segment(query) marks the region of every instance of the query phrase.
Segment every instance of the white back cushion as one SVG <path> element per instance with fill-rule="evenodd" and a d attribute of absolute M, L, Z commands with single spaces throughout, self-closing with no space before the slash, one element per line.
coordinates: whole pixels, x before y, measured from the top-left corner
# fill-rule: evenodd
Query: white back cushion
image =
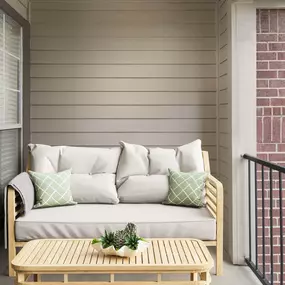
<path fill-rule="evenodd" d="M 118 185 L 125 181 L 129 176 L 138 175 L 146 175 L 148 174 L 149 164 L 148 155 L 148 151 L 145 147 L 140 145 L 130 144 L 123 142 L 120 143 L 123 149 L 120 157 L 117 172 L 117 183 Z"/>
<path fill-rule="evenodd" d="M 59 171 L 62 171 L 66 169 L 72 169 L 72 173 L 81 174 L 87 174 L 106 173 L 115 174 L 120 154 L 121 151 L 119 147 L 115 148 L 99 148 L 77 147 L 67 147 L 62 150 L 59 161 Z"/>
<path fill-rule="evenodd" d="M 150 165 L 149 172 L 150 175 L 168 175 L 168 169 L 173 169 L 171 170 L 179 171 L 180 168 L 178 162 L 176 158 L 176 151 L 173 149 L 154 148 L 150 148 L 149 151 L 149 161 Z"/>
<path fill-rule="evenodd" d="M 204 172 L 204 167 L 201 144 L 201 140 L 196 140 L 196 141 L 174 149 L 150 148 L 148 149 L 143 146 L 124 143 L 121 144 L 123 148 L 117 171 L 117 184 L 119 197 L 121 202 L 132 203 L 161 203 L 165 198 L 168 192 L 168 169 L 186 172 Z M 147 167 L 149 163 L 149 169 Z"/>
<path fill-rule="evenodd" d="M 37 145 L 29 145 L 31 157 L 31 170 L 36 172 L 53 173 L 68 169 L 72 169 L 71 180 L 71 189 L 74 201 L 81 203 L 108 203 L 117 204 L 119 200 L 118 200 L 115 182 L 115 174 L 121 151 L 120 147 L 114 148 L 95 148 L 77 147 L 57 146 Z"/>
<path fill-rule="evenodd" d="M 30 170 L 37 172 L 46 173 L 55 173 L 59 171 L 58 168 L 59 157 L 62 149 L 66 147 L 62 146 L 51 146 L 39 144 L 29 144 L 28 147 L 30 154 Z"/>
<path fill-rule="evenodd" d="M 177 159 L 179 163 L 180 167 L 181 172 L 195 172 L 193 171 L 199 172 L 203 172 L 204 170 L 204 166 L 202 153 L 201 140 L 196 140 L 191 143 L 178 147 L 177 152 Z"/>

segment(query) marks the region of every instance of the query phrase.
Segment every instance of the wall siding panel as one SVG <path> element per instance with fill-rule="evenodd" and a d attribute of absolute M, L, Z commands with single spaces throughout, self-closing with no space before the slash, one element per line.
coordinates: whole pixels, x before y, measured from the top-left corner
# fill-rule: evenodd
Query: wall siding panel
<path fill-rule="evenodd" d="M 229 14 L 231 2 L 230 0 L 221 0 L 217 2 L 218 10 L 218 20 L 219 18 L 218 33 L 219 36 L 218 41 L 218 94 L 217 98 L 218 120 L 217 124 L 218 132 L 218 173 L 220 179 L 224 185 L 224 200 L 225 204 L 224 211 L 224 215 L 226 218 L 224 221 L 224 240 L 225 248 L 231 255 L 232 225 L 232 218 L 231 203 L 232 203 L 230 182 L 231 184 L 231 177 L 230 168 L 231 170 L 230 155 L 231 137 L 229 99 L 229 77 L 230 77 L 228 60 L 229 62 L 229 52 L 230 12 Z"/>
<path fill-rule="evenodd" d="M 120 140 L 152 146 L 172 147 L 187 143 L 198 138 L 202 139 L 204 148 L 210 151 L 212 172 L 216 173 L 216 130 L 216 92 L 217 88 L 216 71 L 216 32 L 215 21 L 216 5 L 214 0 L 196 1 L 159 0 L 151 1 L 134 0 L 130 1 L 115 0 L 107 1 L 45 1 L 33 0 L 32 7 L 31 54 L 31 123 L 32 139 L 34 143 L 98 146 L 117 145 Z"/>

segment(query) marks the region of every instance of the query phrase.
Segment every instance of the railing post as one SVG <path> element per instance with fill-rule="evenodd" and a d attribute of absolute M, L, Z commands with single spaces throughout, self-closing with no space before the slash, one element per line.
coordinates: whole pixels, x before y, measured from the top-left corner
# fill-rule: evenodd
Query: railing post
<path fill-rule="evenodd" d="M 249 197 L 248 202 L 249 220 L 249 260 L 252 261 L 252 251 L 251 246 L 252 242 L 251 231 L 252 230 L 251 227 L 251 162 L 252 161 L 248 160 L 248 189 Z"/>
<path fill-rule="evenodd" d="M 265 200 L 264 177 L 264 166 L 262 165 L 262 199 L 262 247 L 263 245 L 262 252 L 262 257 L 263 267 L 262 271 L 263 275 L 263 278 L 265 278 Z"/>
<path fill-rule="evenodd" d="M 270 188 L 270 257 L 271 273 L 270 271 L 271 279 L 271 284 L 273 284 L 274 279 L 273 274 L 274 276 L 273 263 L 273 195 L 272 176 L 272 170 L 270 167 L 270 174 L 269 178 Z"/>
<path fill-rule="evenodd" d="M 280 213 L 280 248 L 280 265 L 281 269 L 280 276 L 280 285 L 283 285 L 284 278 L 283 274 L 284 276 L 284 254 L 283 229 L 283 196 L 282 189 L 283 191 L 282 182 L 282 174 L 279 170 L 279 195 L 280 203 L 279 201 Z"/>
<path fill-rule="evenodd" d="M 258 229 L 258 217 L 257 219 L 258 214 L 257 207 L 258 203 L 257 202 L 257 164 L 255 161 L 254 165 L 255 173 L 255 184 L 254 182 L 255 190 L 255 255 L 256 269 L 258 269 L 258 233 L 257 235 Z"/>

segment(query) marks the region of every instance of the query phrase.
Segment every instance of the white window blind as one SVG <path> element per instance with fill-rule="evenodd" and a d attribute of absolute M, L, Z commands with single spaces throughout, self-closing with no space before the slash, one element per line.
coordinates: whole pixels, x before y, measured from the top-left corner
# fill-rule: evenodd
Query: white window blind
<path fill-rule="evenodd" d="M 20 25 L 7 15 L 0 10 L 0 195 L 0 216 L 2 216 L 4 207 L 3 203 L 4 189 L 8 182 L 20 172 L 21 161 L 22 121 L 22 48 L 22 29 Z"/>

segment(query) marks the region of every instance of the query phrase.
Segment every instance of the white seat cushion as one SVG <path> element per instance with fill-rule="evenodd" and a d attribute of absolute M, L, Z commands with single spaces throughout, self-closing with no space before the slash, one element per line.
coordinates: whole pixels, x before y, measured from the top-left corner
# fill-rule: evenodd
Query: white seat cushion
<path fill-rule="evenodd" d="M 80 204 L 73 206 L 39 209 L 33 209 L 24 216 L 17 219 L 15 225 L 16 241 L 26 241 L 35 239 L 54 238 L 90 238 L 102 236 L 105 230 L 115 230 L 121 229 L 129 222 L 135 222 L 138 226 L 139 233 L 142 237 L 149 238 L 195 238 L 205 240 L 215 240 L 216 236 L 216 224 L 215 220 L 210 214 L 206 208 L 192 208 L 172 206 L 157 204 L 120 204 L 116 205 L 84 204 Z"/>

